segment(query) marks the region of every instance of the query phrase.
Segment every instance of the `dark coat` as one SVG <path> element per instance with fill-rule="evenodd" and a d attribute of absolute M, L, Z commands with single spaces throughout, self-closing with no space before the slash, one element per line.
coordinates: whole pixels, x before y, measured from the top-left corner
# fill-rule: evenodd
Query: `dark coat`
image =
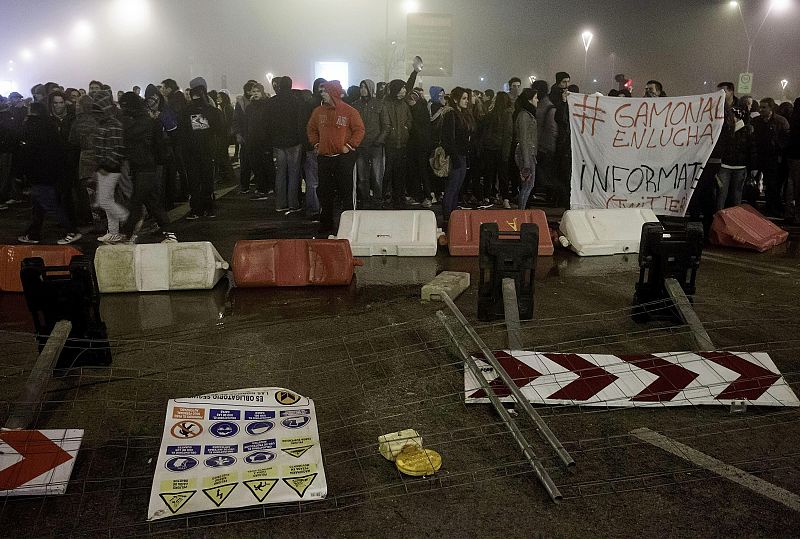
<path fill-rule="evenodd" d="M 749 169 L 756 169 L 757 157 L 756 147 L 753 137 L 753 130 L 752 126 L 746 125 L 737 131 L 731 126 L 726 123 L 721 134 L 720 156 L 724 165 L 739 167 L 743 166 Z"/>
<path fill-rule="evenodd" d="M 57 129 L 51 118 L 44 116 L 29 116 L 23 124 L 20 140 L 20 155 L 22 162 L 22 169 L 31 184 L 39 184 L 54 185 L 60 181 L 64 173 L 64 147 L 60 142 Z"/>

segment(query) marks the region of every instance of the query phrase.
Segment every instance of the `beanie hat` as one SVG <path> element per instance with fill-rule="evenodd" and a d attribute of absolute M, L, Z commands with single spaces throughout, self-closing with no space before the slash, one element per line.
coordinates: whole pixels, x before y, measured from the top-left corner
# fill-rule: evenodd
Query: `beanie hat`
<path fill-rule="evenodd" d="M 557 72 L 555 78 L 555 83 L 558 84 L 563 80 L 566 79 L 571 78 L 569 74 L 566 72 Z"/>
<path fill-rule="evenodd" d="M 16 98 L 17 99 L 22 99 L 23 97 L 22 95 L 17 92 L 11 92 L 8 97 L 10 99 Z"/>
<path fill-rule="evenodd" d="M 202 77 L 197 77 L 193 79 L 192 79 L 189 84 L 190 89 L 194 89 L 200 87 L 207 89 L 207 84 L 204 78 Z"/>

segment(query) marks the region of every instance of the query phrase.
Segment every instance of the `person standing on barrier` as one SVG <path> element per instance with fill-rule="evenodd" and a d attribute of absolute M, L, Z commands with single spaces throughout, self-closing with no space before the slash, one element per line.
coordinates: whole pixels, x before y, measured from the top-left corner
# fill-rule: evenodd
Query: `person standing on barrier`
<path fill-rule="evenodd" d="M 308 139 L 318 156 L 319 186 L 319 197 L 321 205 L 320 226 L 320 235 L 326 235 L 335 232 L 336 217 L 335 212 L 337 195 L 343 207 L 355 209 L 353 202 L 353 174 L 356 158 L 356 151 L 365 136 L 364 123 L 356 110 L 342 101 L 342 88 L 340 82 L 333 80 L 321 85 L 322 104 L 313 111 L 307 126 Z"/>
<path fill-rule="evenodd" d="M 379 207 L 383 199 L 384 155 L 383 145 L 388 132 L 382 118 L 383 102 L 375 97 L 375 83 L 369 79 L 361 80 L 359 88 L 360 98 L 352 105 L 359 113 L 365 126 L 365 136 L 358 150 L 357 162 L 359 206 L 363 209 L 368 209 Z"/>
<path fill-rule="evenodd" d="M 508 203 L 509 189 L 506 163 L 508 163 L 513 135 L 513 112 L 509 96 L 506 92 L 497 92 L 494 105 L 483 121 L 483 133 L 481 139 L 481 165 L 483 178 L 487 188 L 491 190 L 487 195 L 497 195 L 494 201 L 503 204 L 505 208 Z"/>
<path fill-rule="evenodd" d="M 442 134 L 442 146 L 450 160 L 450 170 L 443 200 L 443 218 L 445 223 L 449 222 L 450 215 L 457 205 L 459 194 L 464 182 L 469 164 L 467 158 L 471 139 L 476 129 L 476 123 L 469 110 L 471 95 L 463 87 L 456 87 L 451 91 L 450 95 L 454 108 L 446 107 L 443 115 Z"/>
<path fill-rule="evenodd" d="M 526 88 L 521 93 L 515 104 L 514 121 L 514 137 L 517 142 L 515 150 L 515 160 L 519 171 L 520 183 L 518 202 L 518 209 L 524 210 L 534 186 L 535 181 L 538 147 L 538 130 L 536 116 L 536 107 L 538 103 L 538 96 L 536 91 L 530 88 Z"/>

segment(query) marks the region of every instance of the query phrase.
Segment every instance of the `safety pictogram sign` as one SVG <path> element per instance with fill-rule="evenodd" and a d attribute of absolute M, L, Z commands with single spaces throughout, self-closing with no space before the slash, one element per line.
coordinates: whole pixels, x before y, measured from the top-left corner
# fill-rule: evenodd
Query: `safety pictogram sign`
<path fill-rule="evenodd" d="M 314 401 L 284 388 L 255 388 L 202 395 L 192 398 L 172 400 L 168 402 L 161 444 L 156 464 L 148 510 L 148 521 L 202 511 L 237 508 L 253 505 L 292 502 L 324 498 L 327 494 L 327 484 L 324 471 Z"/>
<path fill-rule="evenodd" d="M 735 352 L 686 352 L 624 355 L 540 353 L 521 351 L 497 351 L 494 355 L 530 402 L 542 404 L 577 404 L 589 406 L 626 407 L 704 405 L 729 405 L 735 401 L 745 401 L 752 405 L 798 407 L 800 402 L 768 354 Z M 488 362 L 480 355 L 474 357 L 492 391 L 500 398 L 509 401 L 511 392 Z M 489 402 L 488 396 L 469 370 L 465 370 L 465 397 L 467 403 Z"/>
<path fill-rule="evenodd" d="M 65 430 L 18 430 L 0 431 L 0 496 L 51 495 L 60 495 L 66 492 L 69 481 L 81 443 L 84 431 L 79 429 Z"/>

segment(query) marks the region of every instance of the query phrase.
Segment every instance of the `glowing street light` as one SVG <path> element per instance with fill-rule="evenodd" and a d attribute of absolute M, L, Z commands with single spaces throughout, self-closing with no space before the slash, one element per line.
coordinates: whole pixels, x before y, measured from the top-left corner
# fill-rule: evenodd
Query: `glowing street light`
<path fill-rule="evenodd" d="M 415 13 L 419 11 L 419 3 L 415 0 L 406 0 L 403 5 L 403 9 L 405 13 L 409 14 L 411 13 Z"/>
<path fill-rule="evenodd" d="M 114 0 L 110 6 L 110 15 L 114 28 L 130 33 L 135 33 L 145 29 L 149 24 L 151 7 L 148 0 Z"/>
<path fill-rule="evenodd" d="M 581 37 L 585 51 L 584 72 L 583 80 L 585 84 L 588 79 L 588 52 L 592 41 L 594 36 L 591 31 L 585 30 L 581 35 Z"/>
<path fill-rule="evenodd" d="M 20 51 L 20 56 L 24 61 L 28 61 L 32 60 L 34 56 L 33 52 L 29 49 L 25 48 Z"/>
<path fill-rule="evenodd" d="M 85 20 L 81 20 L 76 22 L 72 29 L 71 36 L 73 42 L 77 45 L 85 45 L 92 41 L 94 34 L 94 30 L 91 24 Z"/>
<path fill-rule="evenodd" d="M 750 73 L 750 67 L 753 47 L 757 37 L 773 10 L 780 12 L 791 6 L 791 0 L 772 0 L 759 26 L 754 34 L 750 36 L 747 23 L 744 16 L 740 3 L 737 1 L 729 1 L 730 8 L 737 9 L 741 19 L 748 44 L 748 54 L 746 68 L 745 72 Z"/>
<path fill-rule="evenodd" d="M 47 38 L 43 40 L 42 45 L 42 49 L 46 52 L 52 52 L 56 50 L 57 45 L 56 41 L 52 38 Z"/>
<path fill-rule="evenodd" d="M 785 90 L 788 85 L 789 80 L 784 79 L 780 81 L 780 82 L 782 90 Z"/>

